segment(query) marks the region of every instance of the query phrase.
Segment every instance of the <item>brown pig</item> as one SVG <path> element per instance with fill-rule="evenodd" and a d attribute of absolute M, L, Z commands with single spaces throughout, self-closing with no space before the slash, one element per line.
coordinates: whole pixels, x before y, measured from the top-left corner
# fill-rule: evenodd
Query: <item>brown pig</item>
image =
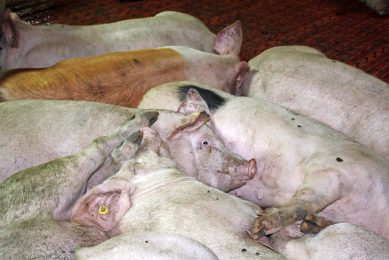
<path fill-rule="evenodd" d="M 193 80 L 220 89 L 231 92 L 239 86 L 249 68 L 247 63 L 239 61 L 239 57 L 232 55 L 218 55 L 199 51 L 191 48 L 180 46 L 167 47 L 126 52 L 111 53 L 91 58 L 77 58 L 66 60 L 48 68 L 42 69 L 21 69 L 7 71 L 0 80 L 0 100 L 41 99 L 72 100 L 81 100 L 94 101 L 130 107 L 136 107 L 146 91 L 155 86 L 172 81 L 185 80 Z"/>

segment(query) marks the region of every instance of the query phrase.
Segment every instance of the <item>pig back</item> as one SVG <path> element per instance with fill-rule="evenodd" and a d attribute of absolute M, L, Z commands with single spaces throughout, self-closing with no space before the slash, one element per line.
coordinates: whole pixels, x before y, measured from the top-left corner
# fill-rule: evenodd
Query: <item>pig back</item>
<path fill-rule="evenodd" d="M 97 103 L 87 102 L 65 101 L 51 101 L 28 100 L 24 101 L 12 101 L 0 103 L 0 182 L 15 172 L 41 163 L 78 152 L 96 137 L 109 134 L 126 120 L 134 115 L 138 110 Z"/>

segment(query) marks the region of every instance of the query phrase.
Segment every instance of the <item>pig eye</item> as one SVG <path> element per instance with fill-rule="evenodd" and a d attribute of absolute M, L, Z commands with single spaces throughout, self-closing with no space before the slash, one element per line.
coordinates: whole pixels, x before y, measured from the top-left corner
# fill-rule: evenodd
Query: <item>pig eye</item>
<path fill-rule="evenodd" d="M 209 139 L 204 139 L 200 140 L 199 147 L 200 145 L 200 149 L 211 149 L 212 143 Z"/>

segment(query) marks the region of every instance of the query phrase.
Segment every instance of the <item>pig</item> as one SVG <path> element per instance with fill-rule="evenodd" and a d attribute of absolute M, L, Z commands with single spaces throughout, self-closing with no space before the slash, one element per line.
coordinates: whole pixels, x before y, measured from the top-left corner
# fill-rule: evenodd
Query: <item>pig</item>
<path fill-rule="evenodd" d="M 361 0 L 359 1 L 363 2 L 373 10 L 377 12 L 380 15 L 384 16 L 389 14 L 389 0 Z"/>
<path fill-rule="evenodd" d="M 308 260 L 331 259 L 335 260 L 352 259 L 379 259 L 383 260 L 389 258 L 389 240 L 378 235 L 359 226 L 346 223 L 340 223 L 329 226 L 316 235 L 305 235 L 304 237 L 296 239 L 289 239 L 283 240 L 279 238 L 280 234 L 279 233 L 272 235 L 271 240 L 276 240 L 276 243 L 272 243 L 280 253 L 288 259 Z"/>
<path fill-rule="evenodd" d="M 111 258 L 116 259 L 145 259 L 136 254 L 140 251 L 144 251 L 153 245 L 154 259 L 158 258 L 159 254 L 163 256 L 171 252 L 161 252 L 161 246 L 153 241 L 153 236 L 149 235 L 150 239 L 143 240 L 139 249 L 131 250 L 134 246 L 130 244 L 126 238 L 134 236 L 139 241 L 138 234 L 145 234 L 156 233 L 162 236 L 180 236 L 195 241 L 211 250 L 210 256 L 204 259 L 256 259 L 260 257 L 275 259 L 282 259 L 282 257 L 270 249 L 254 241 L 246 233 L 260 208 L 255 205 L 213 188 L 208 187 L 191 177 L 186 176 L 177 169 L 166 148 L 167 144 L 160 138 L 157 132 L 148 128 L 144 128 L 142 145 L 134 156 L 122 166 L 121 170 L 83 195 L 73 206 L 71 223 L 94 227 L 107 232 L 108 236 L 114 238 L 102 243 L 96 247 L 78 250 L 77 255 L 79 259 Z M 122 193 L 129 190 L 129 196 L 125 196 L 126 201 L 114 200 L 110 199 L 113 192 Z M 189 244 L 182 252 L 193 251 L 193 247 Z M 130 204 L 129 208 L 121 210 L 122 205 Z M 238 180 L 241 186 L 245 183 Z M 170 247 L 175 255 L 174 247 Z M 104 214 L 100 211 L 104 207 Z M 211 174 L 207 176 L 212 179 Z M 172 256 L 166 258 L 172 259 Z"/>
<path fill-rule="evenodd" d="M 162 12 L 152 17 L 125 20 L 112 23 L 94 25 L 74 26 L 59 24 L 34 26 L 23 21 L 14 13 L 7 9 L 2 8 L 0 3 L 0 10 L 2 30 L 2 37 L 0 57 L 0 63 L 1 69 L 6 70 L 17 68 L 42 68 L 51 66 L 63 60 L 75 57 L 90 57 L 110 52 L 114 52 L 145 49 L 171 45 L 180 45 L 187 46 L 207 52 L 226 54 L 224 44 L 226 39 L 241 33 L 239 21 L 227 27 L 216 35 L 211 32 L 199 19 L 187 14 L 171 11 Z M 235 49 L 227 49 L 233 51 L 235 56 L 239 55 L 241 40 L 236 42 Z"/>
<path fill-rule="evenodd" d="M 135 108 L 146 91 L 155 86 L 172 81 L 185 80 L 194 80 L 230 92 L 239 87 L 245 75 L 249 68 L 247 62 L 239 62 L 239 58 L 234 56 L 223 56 L 204 52 L 182 46 L 172 46 L 152 49 L 104 54 L 98 57 L 76 58 L 67 60 L 45 69 L 22 69 L 10 70 L 4 73 L 0 80 L 0 101 L 27 99 L 86 100 L 106 103 Z"/>
<path fill-rule="evenodd" d="M 239 97 L 191 82 L 176 82 L 154 88 L 145 95 L 138 108 L 161 109 L 169 109 L 185 113 L 192 113 L 196 111 L 209 111 L 214 131 L 218 134 L 230 151 L 245 158 L 255 158 L 257 162 L 257 174 L 243 186 L 229 192 L 267 209 L 256 221 L 253 229 L 254 237 L 271 234 L 295 222 L 317 213 L 317 218 L 313 218 L 306 224 L 323 227 L 331 223 L 345 222 L 362 226 L 389 239 L 389 223 L 387 219 L 389 212 L 389 161 L 334 129 L 267 101 L 248 97 Z"/>
<path fill-rule="evenodd" d="M 73 205 L 85 191 L 89 179 L 94 175 L 110 175 L 121 168 L 122 164 L 135 154 L 141 143 L 142 134 L 139 128 L 149 126 L 157 119 L 158 113 L 151 111 L 137 114 L 134 119 L 128 120 L 121 126 L 109 135 L 96 138 L 93 142 L 77 153 L 32 167 L 16 173 L 0 184 L 0 255 L 2 259 L 75 259 L 74 252 L 77 246 L 85 246 L 97 244 L 108 238 L 105 234 L 97 229 L 73 225 L 69 222 Z"/>
<path fill-rule="evenodd" d="M 385 82 L 349 65 L 330 59 L 317 50 L 306 46 L 281 46 L 268 49 L 248 62 L 251 70 L 242 85 L 242 95 L 263 99 L 280 105 L 300 114 L 311 117 L 340 131 L 357 141 L 365 145 L 389 159 L 389 110 L 389 85 Z"/>
<path fill-rule="evenodd" d="M 68 101 L 28 100 L 24 101 L 12 101 L 0 103 L 0 156 L 0 182 L 14 173 L 23 169 L 51 160 L 78 152 L 96 137 L 106 135 L 121 124 L 124 120 L 129 119 L 141 111 L 122 107 L 92 102 Z M 176 112 L 160 110 L 159 119 L 152 126 L 167 142 L 170 151 L 179 169 L 188 175 L 204 181 L 209 185 L 224 184 L 228 183 L 230 176 L 254 176 L 256 171 L 256 163 L 254 159 L 247 161 L 227 150 L 221 140 L 210 128 L 208 115 L 204 113 L 186 116 Z M 216 176 L 221 176 L 226 179 L 222 181 L 216 180 L 212 183 L 206 182 L 207 176 L 211 173 Z M 98 183 L 101 179 L 96 179 L 93 183 Z"/>

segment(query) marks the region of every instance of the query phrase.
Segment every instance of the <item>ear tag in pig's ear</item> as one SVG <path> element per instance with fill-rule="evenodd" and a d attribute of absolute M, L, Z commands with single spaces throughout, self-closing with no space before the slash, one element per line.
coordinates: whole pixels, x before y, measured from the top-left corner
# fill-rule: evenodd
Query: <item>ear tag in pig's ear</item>
<path fill-rule="evenodd" d="M 210 118 L 209 114 L 203 111 L 204 112 L 194 113 L 186 118 L 190 119 L 189 120 L 189 121 L 179 126 L 174 130 L 173 130 L 171 134 L 169 135 L 168 140 L 175 140 L 181 137 L 182 134 L 190 132 L 194 132 L 210 120 Z"/>
<path fill-rule="evenodd" d="M 98 210 L 98 213 L 101 215 L 105 215 L 109 213 L 109 208 L 105 205 L 101 205 Z"/>
<path fill-rule="evenodd" d="M 89 226 L 94 226 L 101 230 L 106 231 L 112 229 L 120 220 L 130 207 L 129 193 L 123 190 L 115 190 L 104 192 L 94 192 L 93 188 L 89 193 L 85 194 L 75 205 L 72 212 L 71 221 L 78 224 Z"/>

